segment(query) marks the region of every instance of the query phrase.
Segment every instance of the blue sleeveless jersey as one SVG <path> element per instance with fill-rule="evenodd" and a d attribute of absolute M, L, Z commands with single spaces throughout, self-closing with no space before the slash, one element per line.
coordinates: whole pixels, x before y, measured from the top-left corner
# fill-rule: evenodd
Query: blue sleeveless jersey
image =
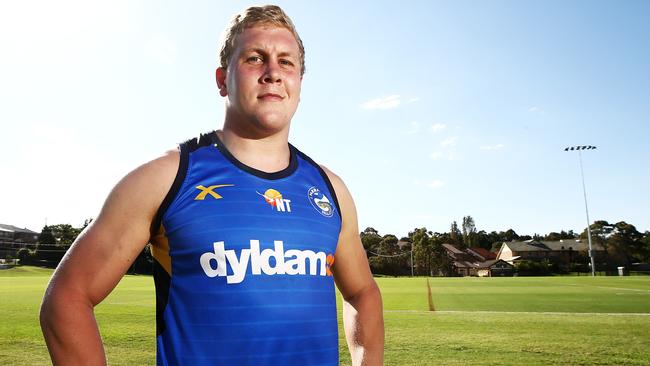
<path fill-rule="evenodd" d="M 331 184 L 323 170 L 308 157 L 290 145 L 290 165 L 280 172 L 266 173 L 244 165 L 231 155 L 214 132 L 181 144 L 179 169 L 171 190 L 163 202 L 152 227 L 152 251 L 154 259 L 157 317 L 157 365 L 338 365 L 338 330 L 334 282 L 330 268 L 333 263 L 341 222 L 337 200 Z"/>

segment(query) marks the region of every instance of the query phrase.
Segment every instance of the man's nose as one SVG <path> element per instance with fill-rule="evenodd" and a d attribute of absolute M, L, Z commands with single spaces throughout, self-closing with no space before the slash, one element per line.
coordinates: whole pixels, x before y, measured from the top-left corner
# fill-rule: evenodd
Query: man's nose
<path fill-rule="evenodd" d="M 280 82 L 281 80 L 281 76 L 279 68 L 280 67 L 277 63 L 273 62 L 268 62 L 266 65 L 264 75 L 263 73 L 262 79 L 264 83 L 273 83 Z"/>

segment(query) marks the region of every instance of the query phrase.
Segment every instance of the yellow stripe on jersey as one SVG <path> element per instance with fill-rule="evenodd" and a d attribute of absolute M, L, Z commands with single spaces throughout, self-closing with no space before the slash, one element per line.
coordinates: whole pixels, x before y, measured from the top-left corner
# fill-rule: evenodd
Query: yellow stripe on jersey
<path fill-rule="evenodd" d="M 171 278 L 172 273 L 171 260 L 169 253 L 169 244 L 168 239 L 166 235 L 164 225 L 161 224 L 157 233 L 152 237 L 151 242 L 151 249 L 153 258 L 162 266 Z"/>

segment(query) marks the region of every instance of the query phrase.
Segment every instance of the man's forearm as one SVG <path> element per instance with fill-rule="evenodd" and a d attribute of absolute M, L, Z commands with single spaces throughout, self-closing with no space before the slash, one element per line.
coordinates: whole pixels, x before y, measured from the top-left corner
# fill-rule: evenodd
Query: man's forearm
<path fill-rule="evenodd" d="M 384 331 L 383 314 L 381 297 L 378 287 L 375 285 L 363 291 L 354 297 L 348 299 L 344 299 L 343 306 L 343 317 L 347 343 L 351 354 L 352 362 L 353 366 L 368 366 L 383 365 L 384 339 Z"/>
<path fill-rule="evenodd" d="M 40 320 L 42 330 L 52 361 L 54 365 L 106 365 L 105 355 L 98 327 L 94 316 L 92 304 L 65 298 L 65 296 L 46 295 L 41 307 Z"/>

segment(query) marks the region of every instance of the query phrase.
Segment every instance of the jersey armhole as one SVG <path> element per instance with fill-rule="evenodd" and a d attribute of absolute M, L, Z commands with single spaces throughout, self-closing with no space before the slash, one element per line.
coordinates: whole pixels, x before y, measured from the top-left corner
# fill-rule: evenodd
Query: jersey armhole
<path fill-rule="evenodd" d="M 179 166 L 173 183 L 157 211 L 153 221 L 152 221 L 150 229 L 151 237 L 155 236 L 158 232 L 162 223 L 163 216 L 175 198 L 186 176 L 189 162 L 189 146 L 191 142 L 190 141 L 179 144 L 180 156 Z"/>

